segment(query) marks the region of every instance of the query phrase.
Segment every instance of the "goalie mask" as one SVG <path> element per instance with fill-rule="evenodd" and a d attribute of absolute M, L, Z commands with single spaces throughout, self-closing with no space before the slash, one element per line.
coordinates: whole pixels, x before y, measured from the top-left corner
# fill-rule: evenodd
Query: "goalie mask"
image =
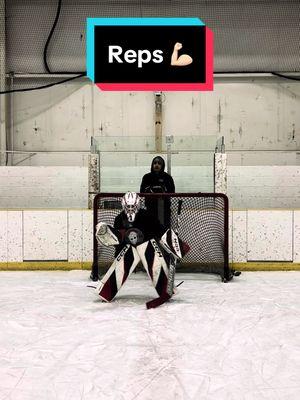
<path fill-rule="evenodd" d="M 136 215 L 139 210 L 140 206 L 140 202 L 141 200 L 139 196 L 134 192 L 127 192 L 123 197 L 121 202 L 122 206 L 123 209 L 126 215 L 129 222 L 134 222 Z"/>

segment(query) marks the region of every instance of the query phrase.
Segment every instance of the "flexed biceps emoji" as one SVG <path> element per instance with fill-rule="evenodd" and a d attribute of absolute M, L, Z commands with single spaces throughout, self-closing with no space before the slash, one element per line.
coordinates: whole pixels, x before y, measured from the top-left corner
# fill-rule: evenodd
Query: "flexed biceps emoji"
<path fill-rule="evenodd" d="M 182 47 L 183 47 L 181 43 L 177 42 L 178 43 L 175 43 L 173 51 L 171 58 L 171 66 L 186 66 L 192 63 L 193 61 L 192 57 L 186 54 L 183 54 L 178 57 L 178 51 L 182 49 Z"/>

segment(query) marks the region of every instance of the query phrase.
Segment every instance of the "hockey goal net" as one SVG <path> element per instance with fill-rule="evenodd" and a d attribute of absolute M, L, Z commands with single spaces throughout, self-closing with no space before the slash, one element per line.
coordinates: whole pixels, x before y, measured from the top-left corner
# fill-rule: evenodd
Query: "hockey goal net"
<path fill-rule="evenodd" d="M 145 208 L 145 199 L 147 198 L 156 201 L 168 199 L 170 206 L 170 225 L 175 231 L 178 230 L 179 237 L 190 246 L 190 250 L 178 265 L 178 269 L 184 271 L 184 270 L 195 271 L 219 274 L 225 281 L 230 280 L 232 276 L 229 266 L 228 259 L 228 199 L 226 195 L 213 193 L 178 193 L 174 194 L 140 194 L 142 201 L 142 208 Z M 94 240 L 92 273 L 90 277 L 95 278 L 99 276 L 100 269 L 107 267 L 113 262 L 114 256 L 114 248 L 99 245 L 95 237 L 96 225 L 100 222 L 105 222 L 113 226 L 115 217 L 121 212 L 121 203 L 122 193 L 101 193 L 95 196 L 94 203 Z"/>

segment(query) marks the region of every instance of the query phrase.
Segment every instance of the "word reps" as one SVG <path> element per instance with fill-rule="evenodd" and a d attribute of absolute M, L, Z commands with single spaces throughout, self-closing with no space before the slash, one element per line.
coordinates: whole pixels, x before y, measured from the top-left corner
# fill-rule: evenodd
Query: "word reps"
<path fill-rule="evenodd" d="M 123 48 L 118 45 L 109 45 L 108 48 L 108 62 L 111 63 L 117 62 L 120 63 L 126 62 L 127 63 L 136 63 L 137 61 L 138 68 L 142 68 L 144 64 L 151 62 L 156 63 L 163 63 L 163 51 L 158 49 L 157 49 L 152 52 L 146 49 L 140 50 L 134 51 L 136 50 L 129 49 L 124 52 Z"/>

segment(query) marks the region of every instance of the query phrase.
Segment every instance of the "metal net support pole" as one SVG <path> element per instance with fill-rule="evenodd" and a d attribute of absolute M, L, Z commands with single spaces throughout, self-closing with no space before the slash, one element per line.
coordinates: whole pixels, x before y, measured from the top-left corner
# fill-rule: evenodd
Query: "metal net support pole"
<path fill-rule="evenodd" d="M 0 91 L 5 91 L 6 89 L 5 75 L 6 59 L 6 49 L 5 45 L 6 41 L 5 22 L 5 0 L 0 0 Z M 0 95 L 0 165 L 7 165 L 7 156 L 6 152 L 7 148 L 6 137 L 6 95 Z"/>

